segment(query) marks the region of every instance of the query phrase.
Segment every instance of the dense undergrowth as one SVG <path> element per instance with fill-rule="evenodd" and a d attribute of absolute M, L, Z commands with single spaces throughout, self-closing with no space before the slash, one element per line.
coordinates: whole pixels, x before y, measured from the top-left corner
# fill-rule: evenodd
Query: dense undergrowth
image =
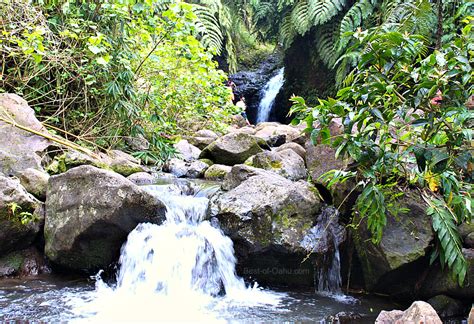
<path fill-rule="evenodd" d="M 459 14 L 445 20 L 444 46 L 438 47 L 427 36 L 409 33 L 397 27 L 384 25 L 352 33 L 354 44 L 345 55 L 357 59 L 357 64 L 345 81 L 345 87 L 340 89 L 335 99 L 319 99 L 319 104 L 309 108 L 302 97 L 294 97 L 292 113 L 297 114 L 296 122 L 305 121 L 313 142 L 321 141 L 334 147 L 338 156 L 350 157 L 355 163 L 353 169 L 333 171 L 322 177 L 329 186 L 352 178 L 361 189 L 355 208 L 352 224 L 356 227 L 364 218 L 376 244 L 380 241 L 387 221 L 386 216 L 388 210 L 395 214 L 403 211 L 396 200 L 407 190 L 417 190 L 426 203 L 426 213 L 431 216 L 433 228 L 437 234 L 438 242 L 432 257 L 432 262 L 439 256 L 442 265 L 447 265 L 462 286 L 466 277 L 467 263 L 462 252 L 462 244 L 457 227 L 462 223 L 472 221 L 474 168 L 473 151 L 473 72 L 474 54 L 473 17 Z M 330 126 L 333 121 L 341 125 L 341 134 L 331 134 Z M 465 7 L 459 10 L 465 14 Z"/>
<path fill-rule="evenodd" d="M 152 145 L 145 151 L 136 153 L 143 158 L 166 159 L 173 151 L 171 144 L 173 136 L 185 134 L 199 128 L 222 129 L 236 109 L 229 101 L 230 91 L 224 85 L 226 77 L 213 60 L 214 50 L 205 48 L 198 39 L 200 32 L 192 5 L 180 2 L 160 1 L 155 2 L 115 1 L 32 1 L 13 0 L 0 3 L 0 92 L 12 92 L 23 96 L 36 111 L 38 116 L 49 128 L 78 143 L 86 146 L 97 145 L 104 148 L 121 146 L 133 137 L 145 137 Z"/>

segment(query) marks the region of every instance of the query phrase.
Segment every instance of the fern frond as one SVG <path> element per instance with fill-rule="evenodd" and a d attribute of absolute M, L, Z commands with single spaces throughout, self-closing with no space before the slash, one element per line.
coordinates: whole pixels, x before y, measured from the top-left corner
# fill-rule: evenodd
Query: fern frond
<path fill-rule="evenodd" d="M 326 24 L 318 27 L 316 34 L 317 34 L 315 48 L 319 57 L 328 68 L 333 68 L 335 63 L 341 54 L 337 50 L 336 46 L 338 39 L 338 28 L 337 24 L 331 23 Z"/>
<path fill-rule="evenodd" d="M 216 13 L 213 8 L 209 8 L 201 5 L 193 5 L 193 12 L 197 15 L 197 20 L 195 23 L 196 29 L 201 37 L 201 41 L 204 46 L 208 48 L 213 49 L 218 56 L 222 53 L 223 45 L 223 36 L 220 24 L 216 16 Z"/>
<path fill-rule="evenodd" d="M 297 34 L 291 19 L 291 15 L 288 15 L 284 17 L 280 27 L 280 39 L 286 49 L 289 47 L 293 41 L 296 35 Z"/>
<path fill-rule="evenodd" d="M 346 47 L 350 39 L 345 35 L 347 32 L 351 32 L 355 31 L 357 27 L 361 26 L 362 22 L 373 13 L 377 3 L 377 0 L 360 0 L 355 4 L 354 4 L 348 12 L 344 16 L 341 21 L 339 36 L 340 39 L 339 44 L 339 49 L 342 49 Z"/>
<path fill-rule="evenodd" d="M 346 4 L 346 0 L 317 0 L 311 1 L 309 7 L 310 15 L 309 19 L 311 20 L 314 25 L 321 25 L 327 22 L 332 18 L 342 11 Z"/>
<path fill-rule="evenodd" d="M 440 255 L 441 263 L 447 265 L 457 279 L 460 286 L 463 286 L 467 271 L 467 262 L 462 252 L 462 245 L 455 221 L 456 217 L 449 208 L 444 201 L 423 195 L 423 197 L 429 206 L 426 213 L 431 216 L 433 228 L 436 232 L 442 249 Z"/>
<path fill-rule="evenodd" d="M 294 28 L 299 34 L 303 35 L 308 31 L 310 27 L 309 12 L 309 4 L 307 0 L 300 0 L 294 7 L 291 13 L 291 20 L 294 26 Z"/>

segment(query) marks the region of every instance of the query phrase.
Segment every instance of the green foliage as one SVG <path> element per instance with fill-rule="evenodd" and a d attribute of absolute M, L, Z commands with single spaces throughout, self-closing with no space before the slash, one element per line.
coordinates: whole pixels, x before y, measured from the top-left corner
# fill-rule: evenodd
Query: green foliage
<path fill-rule="evenodd" d="M 8 204 L 11 213 L 11 217 L 18 221 L 19 222 L 23 225 L 25 225 L 31 222 L 33 222 L 38 221 L 38 217 L 30 212 L 26 211 L 21 211 L 22 208 L 17 203 L 13 202 Z"/>
<path fill-rule="evenodd" d="M 424 36 L 393 30 L 385 25 L 364 31 L 360 30 L 352 34 L 357 41 L 346 55 L 358 57 L 357 67 L 346 79 L 347 87 L 340 89 L 336 99 L 319 100 L 317 107 L 308 107 L 302 98 L 293 98 L 294 105 L 291 112 L 295 114 L 297 120 L 305 121 L 313 142 L 331 143 L 336 149 L 336 156 L 349 156 L 357 163 L 356 178 L 364 184 L 364 189 L 357 202 L 356 210 L 358 217 L 367 219 L 368 229 L 372 232 L 374 242 L 380 241 L 387 211 L 393 205 L 398 194 L 396 188 L 400 186 L 416 186 L 421 189 L 428 204 L 427 214 L 433 218 L 433 229 L 437 232 L 440 250 L 441 262 L 449 267 L 457 277 L 460 284 L 464 281 L 466 266 L 456 225 L 472 220 L 472 185 L 474 178 L 474 160 L 472 154 L 474 112 L 465 106 L 474 92 L 472 68 L 474 61 L 472 22 L 474 18 L 466 17 L 462 22 L 461 30 L 451 36 L 452 41 L 438 50 L 429 51 L 429 39 Z M 329 126 L 334 119 L 343 124 L 344 130 L 342 134 L 331 136 Z M 325 177 L 332 184 L 339 178 L 344 180 L 344 174 L 332 173 Z"/>
<path fill-rule="evenodd" d="M 144 135 L 151 144 L 150 152 L 142 152 L 143 157 L 156 157 L 164 160 L 174 152 L 171 146 L 173 136 L 190 132 L 197 128 L 206 127 L 220 130 L 233 112 L 234 107 L 229 104 L 229 90 L 224 86 L 225 74 L 217 69 L 216 63 L 212 61 L 213 53 L 206 50 L 195 36 L 202 36 L 202 27 L 190 4 L 168 0 L 139 2 L 131 1 L 35 1 L 33 5 L 17 0 L 9 2 L 0 8 L 2 19 L 0 42 L 0 54 L 3 58 L 1 68 L 0 91 L 19 93 L 34 107 L 45 123 L 63 131 L 64 135 L 84 144 L 93 141 L 103 147 L 120 145 L 126 137 Z"/>

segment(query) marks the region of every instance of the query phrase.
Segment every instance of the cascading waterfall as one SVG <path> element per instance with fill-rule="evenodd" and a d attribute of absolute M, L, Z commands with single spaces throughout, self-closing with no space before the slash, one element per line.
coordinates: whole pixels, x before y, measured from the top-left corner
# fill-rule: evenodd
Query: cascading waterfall
<path fill-rule="evenodd" d="M 230 305 L 278 305 L 283 295 L 253 287 L 247 287 L 244 281 L 235 274 L 235 260 L 232 241 L 214 224 L 204 219 L 206 215 L 209 201 L 205 191 L 191 196 L 182 195 L 183 190 L 175 185 L 168 186 L 148 186 L 148 190 L 164 202 L 167 207 L 166 221 L 161 225 L 146 223 L 140 224 L 130 233 L 127 241 L 122 248 L 116 286 L 112 287 L 98 279 L 96 290 L 90 300 L 76 311 L 98 321 L 125 320 L 200 320 L 211 321 L 219 318 L 218 309 Z"/>
<path fill-rule="evenodd" d="M 276 75 L 271 78 L 264 87 L 262 91 L 261 100 L 258 109 L 256 123 L 265 122 L 269 120 L 269 117 L 275 101 L 275 99 L 284 83 L 284 68 L 281 68 Z"/>

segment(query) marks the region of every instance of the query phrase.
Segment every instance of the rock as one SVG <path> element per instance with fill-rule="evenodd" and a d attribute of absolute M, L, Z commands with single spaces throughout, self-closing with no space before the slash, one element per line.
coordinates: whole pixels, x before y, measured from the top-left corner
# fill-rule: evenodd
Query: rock
<path fill-rule="evenodd" d="M 474 222 L 469 223 L 463 222 L 462 224 L 458 226 L 458 230 L 462 240 L 465 246 L 469 248 L 474 248 Z"/>
<path fill-rule="evenodd" d="M 201 152 L 201 150 L 197 147 L 191 144 L 186 140 L 182 140 L 175 144 L 174 145 L 174 146 L 178 153 L 184 161 L 186 161 L 190 162 L 198 159 Z"/>
<path fill-rule="evenodd" d="M 307 175 L 303 159 L 291 149 L 287 149 L 279 152 L 269 151 L 256 154 L 253 158 L 246 163 L 248 165 L 274 172 L 288 179 L 295 181 L 305 179 Z"/>
<path fill-rule="evenodd" d="M 474 249 L 462 249 L 462 252 L 468 264 L 468 268 L 464 286 L 460 287 L 457 281 L 449 274 L 449 270 L 445 267 L 444 271 L 439 264 L 437 264 L 431 267 L 426 275 L 426 279 L 421 286 L 419 293 L 421 297 L 429 298 L 438 295 L 446 295 L 463 300 L 474 300 L 474 274 Z"/>
<path fill-rule="evenodd" d="M 25 277 L 38 275 L 44 273 L 49 273 L 50 271 L 49 267 L 47 266 L 43 255 L 41 255 L 37 249 L 32 247 L 21 251 L 12 252 L 5 256 L 0 258 L 0 277 L 9 277 L 16 276 Z"/>
<path fill-rule="evenodd" d="M 51 177 L 48 186 L 46 205 L 46 219 L 44 232 L 45 238 L 45 254 L 56 266 L 75 271 L 93 272 L 105 267 L 117 260 L 121 246 L 129 233 L 141 222 L 161 223 L 165 218 L 165 207 L 157 198 L 137 186 L 125 178 L 113 172 L 96 168 L 92 166 L 82 166 L 72 169 L 62 174 Z"/>
<path fill-rule="evenodd" d="M 110 159 L 109 165 L 112 170 L 124 176 L 128 176 L 134 173 L 143 172 L 147 170 L 141 165 L 139 160 L 126 153 L 119 150 L 112 150 L 107 153 Z"/>
<path fill-rule="evenodd" d="M 209 167 L 213 165 L 215 163 L 209 159 L 200 159 L 198 160 L 208 165 Z"/>
<path fill-rule="evenodd" d="M 199 158 L 207 158 L 219 164 L 233 165 L 242 163 L 251 156 L 263 151 L 263 150 L 259 145 L 259 141 L 254 137 L 250 135 L 241 133 L 230 133 L 216 140 L 204 149 Z"/>
<path fill-rule="evenodd" d="M 0 176 L 0 256 L 13 251 L 17 251 L 28 247 L 36 238 L 40 230 L 43 219 L 44 220 L 42 204 L 25 190 L 20 184 L 19 180 Z M 20 213 L 28 213 L 36 220 L 23 224 L 20 219 Z"/>
<path fill-rule="evenodd" d="M 375 324 L 397 324 L 412 323 L 435 324 L 442 324 L 442 322 L 438 315 L 431 305 L 425 302 L 421 301 L 416 301 L 404 312 L 397 310 L 389 312 L 385 311 L 382 311 L 377 318 Z"/>
<path fill-rule="evenodd" d="M 43 137 L 20 129 L 0 121 L 0 172 L 6 175 L 16 175 L 21 171 L 31 168 L 39 170 L 43 170 L 41 162 L 46 150 L 52 143 Z M 43 125 L 36 119 L 34 110 L 30 107 L 24 99 L 14 94 L 6 94 L 0 94 L 0 117 L 13 121 L 19 125 L 24 126 L 40 133 L 49 134 Z"/>
<path fill-rule="evenodd" d="M 156 181 L 156 177 L 151 174 L 144 172 L 137 172 L 139 173 L 135 173 L 127 177 L 127 179 L 137 185 L 150 185 L 155 183 Z"/>
<path fill-rule="evenodd" d="M 265 142 L 271 147 L 278 147 L 286 143 L 286 135 L 282 134 L 278 134 L 276 135 L 272 136 Z"/>
<path fill-rule="evenodd" d="M 279 152 L 287 149 L 291 149 L 292 150 L 296 153 L 304 160 L 306 155 L 306 151 L 302 146 L 298 144 L 293 142 L 288 142 L 290 143 L 286 143 L 280 146 L 275 149 L 275 152 Z"/>
<path fill-rule="evenodd" d="M 125 141 L 131 150 L 135 152 L 148 150 L 150 146 L 150 144 L 146 138 L 141 135 L 136 136 L 138 137 L 125 137 Z"/>
<path fill-rule="evenodd" d="M 474 232 L 472 232 L 468 234 L 464 240 L 464 242 L 466 246 L 467 247 L 472 249 L 473 247 L 474 249 Z"/>
<path fill-rule="evenodd" d="M 246 126 L 244 127 L 232 129 L 229 129 L 228 132 L 230 133 L 232 132 L 237 133 L 241 133 L 250 135 L 254 135 L 256 132 L 255 128 L 251 126 Z"/>
<path fill-rule="evenodd" d="M 210 206 L 211 216 L 215 216 L 220 223 L 223 230 L 233 241 L 239 261 L 239 272 L 243 275 L 252 277 L 265 284 L 283 284 L 299 286 L 313 284 L 313 267 L 311 261 L 301 264 L 301 260 L 310 252 L 301 245 L 302 239 L 314 224 L 321 205 L 313 187 L 304 181 L 294 182 L 262 169 L 262 173 L 250 177 L 231 190 L 212 196 Z"/>
<path fill-rule="evenodd" d="M 322 183 L 319 179 L 322 175 L 332 170 L 344 170 L 347 168 L 348 162 L 340 159 L 336 159 L 335 156 L 336 151 L 331 147 L 327 145 L 319 144 L 315 146 L 309 141 L 305 144 L 306 154 L 306 165 L 309 173 L 314 183 Z"/>
<path fill-rule="evenodd" d="M 204 129 L 197 131 L 195 134 L 196 137 L 205 137 L 215 139 L 217 139 L 219 136 L 213 131 L 205 129 Z"/>
<path fill-rule="evenodd" d="M 209 167 L 205 162 L 198 160 L 194 161 L 189 164 L 188 169 L 186 173 L 186 177 L 191 178 L 201 178 L 204 176 L 205 172 Z"/>
<path fill-rule="evenodd" d="M 222 189 L 227 191 L 233 189 L 238 186 L 243 182 L 251 177 L 258 175 L 266 175 L 271 176 L 272 173 L 268 171 L 250 166 L 239 164 L 241 165 L 236 165 L 231 168 L 231 172 L 225 177 L 223 185 L 222 184 Z"/>
<path fill-rule="evenodd" d="M 183 177 L 187 174 L 188 170 L 188 167 L 185 161 L 175 158 L 170 158 L 163 166 L 163 171 L 168 172 L 179 178 L 179 177 Z"/>
<path fill-rule="evenodd" d="M 353 235 L 355 246 L 360 259 L 367 289 L 393 293 L 390 287 L 390 276 L 402 275 L 406 278 L 408 274 L 404 268 L 416 261 L 425 256 L 431 242 L 434 238 L 434 234 L 431 226 L 431 219 L 426 213 L 426 204 L 417 192 L 407 191 L 404 196 L 399 198 L 397 209 L 405 208 L 409 211 L 405 213 L 401 212 L 395 216 L 387 214 L 387 221 L 380 244 L 376 245 L 371 242 L 371 236 L 364 221 L 354 230 Z"/>
<path fill-rule="evenodd" d="M 266 123 L 261 123 L 256 127 L 256 131 L 255 136 L 263 139 L 268 143 L 273 137 L 281 135 L 285 135 L 285 140 L 290 142 L 299 137 L 301 132 L 297 129 L 289 125 L 286 125 L 273 122 L 264 122 Z"/>
<path fill-rule="evenodd" d="M 238 115 L 233 115 L 231 118 L 231 122 L 233 126 L 234 124 L 237 128 L 241 128 L 247 126 L 248 124 L 247 120 L 241 115 L 239 113 Z"/>
<path fill-rule="evenodd" d="M 22 186 L 31 194 L 40 199 L 44 201 L 46 197 L 46 191 L 49 178 L 49 174 L 43 171 L 31 168 L 27 169 L 19 172 L 18 177 Z"/>
<path fill-rule="evenodd" d="M 190 137 L 186 139 L 188 140 L 188 142 L 201 150 L 202 150 L 210 144 L 215 140 L 214 138 L 202 137 Z"/>
<path fill-rule="evenodd" d="M 204 175 L 204 178 L 208 180 L 216 180 L 220 181 L 224 179 L 227 174 L 231 172 L 232 167 L 224 165 L 216 164 L 214 164 L 207 169 Z"/>
<path fill-rule="evenodd" d="M 344 324 L 357 323 L 361 321 L 362 317 L 360 314 L 352 312 L 342 312 L 344 311 L 337 313 L 336 315 L 327 317 L 323 323 L 340 324 Z"/>
<path fill-rule="evenodd" d="M 445 295 L 439 295 L 429 299 L 428 302 L 435 310 L 439 316 L 443 318 L 456 317 L 460 317 L 465 316 L 467 310 L 465 306 L 461 301 L 457 300 Z"/>

